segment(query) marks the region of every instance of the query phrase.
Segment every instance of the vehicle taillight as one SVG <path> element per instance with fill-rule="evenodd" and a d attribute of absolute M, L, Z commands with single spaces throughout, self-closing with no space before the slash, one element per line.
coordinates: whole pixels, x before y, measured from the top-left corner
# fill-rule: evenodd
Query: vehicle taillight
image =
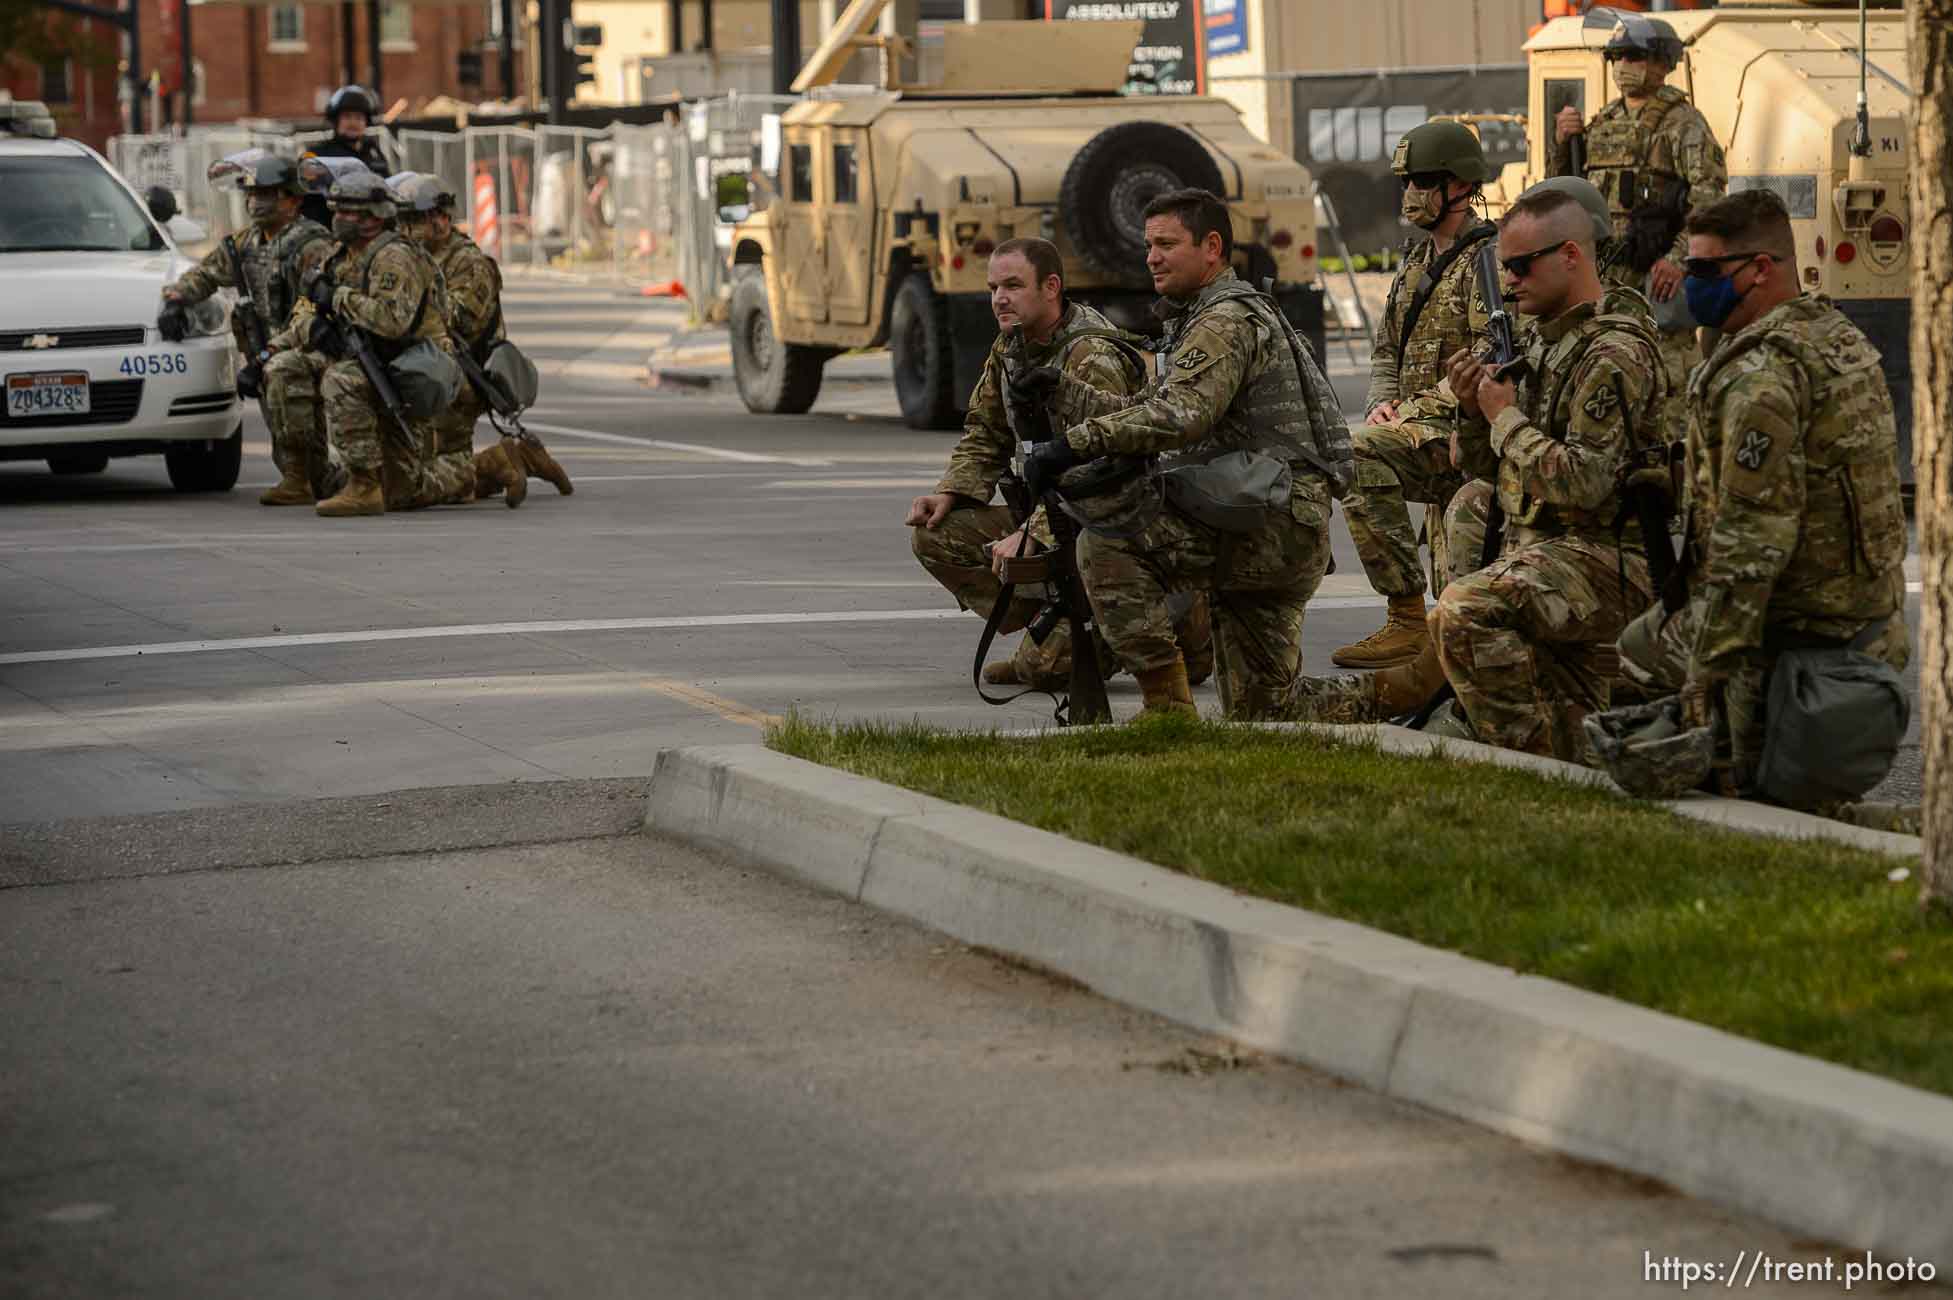
<path fill-rule="evenodd" d="M 1314 258 L 1316 254 L 1316 247 L 1312 244 L 1303 244 L 1299 250 L 1300 256 L 1306 259 Z"/>
<path fill-rule="evenodd" d="M 951 264 L 952 270 L 960 271 L 965 267 L 965 259 L 960 253 L 952 257 Z"/>
<path fill-rule="evenodd" d="M 1277 230 L 1272 235 L 1269 242 L 1275 249 L 1286 249 L 1295 241 L 1291 232 L 1287 230 Z"/>
<path fill-rule="evenodd" d="M 1855 260 L 1857 248 L 1851 241 L 1840 241 L 1835 248 L 1835 258 L 1841 265 L 1850 263 Z"/>
<path fill-rule="evenodd" d="M 975 241 L 971 250 L 976 256 L 987 257 L 995 250 L 995 243 L 990 239 L 986 237 Z"/>
<path fill-rule="evenodd" d="M 1901 222 L 1893 216 L 1887 215 L 1879 218 L 1872 223 L 1868 233 L 1868 240 L 1874 244 L 1899 244 L 1905 240 L 1905 229 Z"/>

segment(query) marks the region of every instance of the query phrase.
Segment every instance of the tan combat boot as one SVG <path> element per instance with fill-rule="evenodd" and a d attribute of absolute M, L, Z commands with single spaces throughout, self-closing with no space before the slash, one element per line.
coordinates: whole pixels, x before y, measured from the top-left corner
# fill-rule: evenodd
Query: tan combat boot
<path fill-rule="evenodd" d="M 511 437 L 502 437 L 497 446 L 489 449 L 477 458 L 477 498 L 494 494 L 483 490 L 482 480 L 485 476 L 495 486 L 495 490 L 506 493 L 506 503 L 509 508 L 518 508 L 526 498 L 527 488 L 526 462 L 523 456 L 521 441 Z"/>
<path fill-rule="evenodd" d="M 1197 719 L 1200 714 L 1191 694 L 1185 660 L 1177 658 L 1167 666 L 1135 672 L 1142 691 L 1143 707 L 1140 716 L 1178 716 Z"/>
<path fill-rule="evenodd" d="M 284 506 L 313 504 L 315 500 L 308 477 L 302 469 L 288 468 L 282 471 L 281 481 L 261 494 L 259 501 L 262 506 Z"/>
<path fill-rule="evenodd" d="M 530 474 L 543 479 L 555 486 L 561 495 L 571 495 L 575 489 L 566 472 L 541 443 L 531 438 L 516 440 L 519 456 L 518 465 Z"/>
<path fill-rule="evenodd" d="M 378 479 L 366 470 L 351 469 L 346 486 L 336 495 L 316 505 L 316 514 L 326 517 L 346 517 L 384 514 L 386 510 L 385 494 Z"/>
<path fill-rule="evenodd" d="M 1376 669 L 1404 663 L 1416 658 L 1430 643 L 1423 595 L 1389 598 L 1387 620 L 1382 628 L 1354 644 L 1340 648 L 1332 653 L 1332 662 L 1341 667 Z"/>
<path fill-rule="evenodd" d="M 1386 719 L 1416 712 L 1423 707 L 1446 681 L 1434 644 L 1427 637 L 1423 648 L 1409 662 L 1397 664 L 1375 673 L 1372 678 L 1379 715 Z"/>

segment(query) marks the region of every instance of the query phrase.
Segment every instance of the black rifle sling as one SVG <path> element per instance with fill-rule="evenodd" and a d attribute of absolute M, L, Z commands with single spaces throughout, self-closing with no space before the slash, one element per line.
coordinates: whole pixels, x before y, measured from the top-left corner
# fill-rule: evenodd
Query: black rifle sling
<path fill-rule="evenodd" d="M 1414 296 L 1397 343 L 1399 363 L 1425 308 L 1452 264 L 1480 242 L 1496 234 L 1496 228 L 1489 223 L 1482 223 L 1462 233 L 1449 249 L 1439 256 L 1427 270 L 1425 280 Z"/>

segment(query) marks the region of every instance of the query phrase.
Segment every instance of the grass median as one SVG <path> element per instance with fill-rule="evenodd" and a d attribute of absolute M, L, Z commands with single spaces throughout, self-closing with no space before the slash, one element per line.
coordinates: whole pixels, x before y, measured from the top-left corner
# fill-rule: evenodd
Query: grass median
<path fill-rule="evenodd" d="M 1790 842 L 1718 830 L 1592 787 L 1484 764 L 1394 755 L 1312 734 L 1168 720 L 1033 739 L 874 724 L 826 726 L 793 716 L 768 732 L 772 748 L 1126 853 L 1236 890 L 1354 921 L 1942 1093 L 1953 1094 L 1953 929 L 1920 918 L 1916 881 L 1888 879 L 1905 860 L 1821 842 Z"/>

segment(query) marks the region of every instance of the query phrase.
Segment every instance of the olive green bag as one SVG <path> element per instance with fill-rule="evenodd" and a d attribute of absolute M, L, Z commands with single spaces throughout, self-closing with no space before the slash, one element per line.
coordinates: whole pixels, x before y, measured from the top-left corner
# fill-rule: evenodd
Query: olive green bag
<path fill-rule="evenodd" d="M 1799 646 L 1782 651 L 1773 669 L 1767 691 L 1765 738 L 1756 775 L 1755 792 L 1771 802 L 1795 808 L 1857 800 L 1886 778 L 1909 726 L 1910 706 L 1900 672 L 1864 651 L 1886 628 L 1883 622 L 1870 626 L 1848 645 Z"/>
<path fill-rule="evenodd" d="M 422 339 L 407 347 L 389 364 L 388 369 L 403 405 L 415 420 L 428 419 L 448 409 L 459 395 L 464 379 L 460 368 L 446 351 L 430 341 Z"/>

